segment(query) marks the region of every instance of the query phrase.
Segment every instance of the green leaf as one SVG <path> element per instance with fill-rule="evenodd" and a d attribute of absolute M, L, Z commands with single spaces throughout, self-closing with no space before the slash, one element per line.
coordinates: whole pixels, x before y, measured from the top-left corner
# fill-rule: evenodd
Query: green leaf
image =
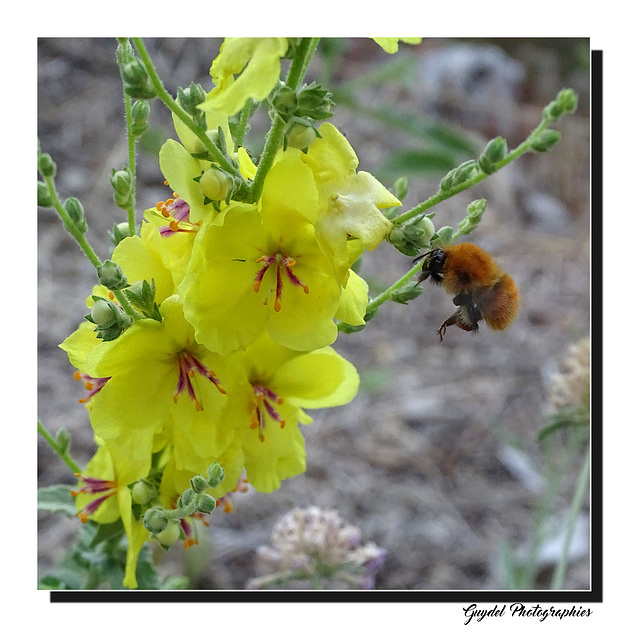
<path fill-rule="evenodd" d="M 456 157 L 452 154 L 446 151 L 430 150 L 407 150 L 396 152 L 383 166 L 378 172 L 397 175 L 410 173 L 417 174 L 423 174 L 427 173 L 436 174 L 441 174 L 450 170 L 456 166 L 457 162 Z"/>
<path fill-rule="evenodd" d="M 52 513 L 62 513 L 68 516 L 72 517 L 76 515 L 77 511 L 74 499 L 70 492 L 78 488 L 76 486 L 68 485 L 54 485 L 38 489 L 38 509 Z"/>
<path fill-rule="evenodd" d="M 98 524 L 96 532 L 89 545 L 90 548 L 94 548 L 100 543 L 106 540 L 110 540 L 123 535 L 124 533 L 124 528 L 121 520 L 119 518 L 117 521 L 106 524 Z"/>

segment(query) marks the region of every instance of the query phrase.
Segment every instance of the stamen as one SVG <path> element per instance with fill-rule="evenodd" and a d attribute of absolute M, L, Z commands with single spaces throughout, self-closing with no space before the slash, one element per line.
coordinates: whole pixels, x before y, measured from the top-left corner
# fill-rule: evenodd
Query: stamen
<path fill-rule="evenodd" d="M 173 197 L 164 202 L 157 202 L 156 208 L 164 218 L 170 219 L 169 224 L 165 226 L 160 226 L 159 231 L 162 237 L 167 237 L 179 232 L 188 233 L 195 233 L 199 230 L 200 223 L 191 223 L 189 219 L 190 209 L 189 205 L 174 192 Z"/>
<path fill-rule="evenodd" d="M 103 495 L 96 498 L 86 505 L 81 512 L 75 514 L 79 517 L 83 524 L 87 522 L 89 516 L 93 515 L 102 503 L 117 492 L 117 484 L 115 480 L 107 480 L 83 476 L 78 473 L 73 474 L 80 478 L 84 485 L 77 490 L 71 490 L 70 492 L 73 497 L 85 494 L 94 494 L 103 493 Z"/>
<path fill-rule="evenodd" d="M 275 264 L 276 268 L 275 277 L 276 283 L 275 290 L 274 309 L 277 313 L 282 307 L 283 285 L 283 279 L 281 269 L 283 267 L 290 283 L 295 286 L 302 288 L 305 294 L 309 294 L 309 288 L 295 274 L 291 268 L 296 265 L 296 259 L 285 255 L 278 251 L 268 256 L 265 255 L 258 258 L 255 262 L 264 264 L 255 275 L 253 285 L 254 292 L 258 293 L 264 277 L 268 269 Z"/>
<path fill-rule="evenodd" d="M 195 374 L 197 373 L 204 377 L 214 384 L 220 393 L 226 394 L 226 391 L 220 386 L 220 382 L 215 375 L 215 373 L 206 367 L 191 354 L 187 351 L 183 351 L 179 355 L 178 359 L 179 373 L 178 381 L 173 399 L 176 404 L 180 394 L 186 391 L 195 404 L 196 411 L 203 411 L 203 405 L 197 397 L 194 385 L 197 381 Z"/>
<path fill-rule="evenodd" d="M 78 381 L 84 381 L 84 387 L 90 393 L 84 398 L 80 398 L 79 401 L 82 405 L 86 403 L 103 388 L 110 378 L 111 377 L 98 378 L 94 378 L 77 370 L 73 375 L 74 379 Z"/>
<path fill-rule="evenodd" d="M 249 425 L 251 429 L 259 429 L 259 438 L 262 443 L 265 439 L 265 431 L 268 423 L 267 417 L 278 423 L 281 428 L 284 428 L 285 422 L 273 405 L 283 405 L 284 399 L 279 396 L 271 389 L 259 383 L 253 384 L 255 398 L 252 403 L 252 410 L 254 417 Z"/>

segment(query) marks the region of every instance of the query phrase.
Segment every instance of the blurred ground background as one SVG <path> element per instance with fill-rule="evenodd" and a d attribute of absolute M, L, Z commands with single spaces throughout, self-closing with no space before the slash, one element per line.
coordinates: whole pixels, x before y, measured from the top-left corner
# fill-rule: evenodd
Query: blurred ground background
<path fill-rule="evenodd" d="M 429 40 L 390 56 L 368 39 L 325 40 L 307 76 L 337 90 L 334 123 L 345 133 L 360 159 L 360 170 L 370 171 L 389 187 L 402 174 L 409 178 L 408 208 L 432 195 L 445 171 L 478 154 L 490 138 L 501 134 L 513 148 L 538 124 L 541 109 L 565 86 L 580 93 L 579 110 L 558 123 L 564 139 L 547 154 L 527 155 L 474 188 L 435 207 L 435 226 L 457 225 L 470 201 L 484 196 L 489 204 L 482 224 L 468 239 L 494 254 L 520 287 L 522 305 L 518 320 L 503 334 L 482 327 L 476 336 L 452 329 L 441 344 L 435 330 L 452 311 L 451 301 L 443 290 L 427 286 L 423 295 L 406 306 L 388 302 L 364 332 L 340 336 L 334 347 L 358 367 L 362 382 L 358 397 L 347 407 L 312 412 L 316 422 L 303 428 L 307 446 L 307 474 L 288 480 L 272 495 L 251 491 L 235 499 L 235 513 L 214 512 L 197 548 L 156 551 L 162 572 L 187 574 L 198 589 L 241 589 L 255 573 L 255 548 L 268 543 L 270 528 L 288 509 L 313 505 L 330 508 L 361 529 L 363 538 L 389 550 L 375 586 L 380 589 L 437 590 L 478 590 L 512 588 L 514 572 L 524 571 L 534 542 L 540 559 L 524 588 L 547 589 L 558 552 L 555 536 L 571 501 L 583 451 L 559 439 L 550 455 L 535 439 L 549 412 L 549 384 L 571 345 L 590 332 L 589 43 L 587 39 Z M 57 187 L 62 198 L 74 195 L 83 202 L 89 223 L 88 238 L 102 258 L 109 254 L 108 229 L 125 218 L 112 201 L 109 174 L 127 162 L 121 87 L 115 59 L 115 39 L 40 39 L 38 47 L 38 134 L 42 150 L 51 153 L 58 166 Z M 65 354 L 56 346 L 77 327 L 85 312 L 84 302 L 95 281 L 93 270 L 51 210 L 38 211 L 38 415 L 50 433 L 64 427 L 73 434 L 72 455 L 82 465 L 93 455 L 93 441 L 85 408 L 76 401 L 83 394 Z M 209 67 L 219 48 L 219 40 L 148 39 L 147 47 L 170 93 L 194 79 L 210 89 Z M 166 109 L 157 101 L 152 104 L 152 124 L 139 155 L 138 212 L 168 197 L 157 163 L 158 144 L 174 135 Z M 39 522 L 39 571 L 43 576 L 60 560 L 81 525 L 77 519 L 41 515 Z M 364 258 L 362 272 L 376 294 L 408 270 L 412 261 L 386 244 Z M 589 501 L 584 503 L 564 588 L 577 590 L 590 588 Z M 68 469 L 39 437 L 39 486 L 72 482 Z M 256 157 L 263 124 L 257 120 L 247 141 Z M 406 129 L 410 122 L 420 122 L 420 131 Z"/>

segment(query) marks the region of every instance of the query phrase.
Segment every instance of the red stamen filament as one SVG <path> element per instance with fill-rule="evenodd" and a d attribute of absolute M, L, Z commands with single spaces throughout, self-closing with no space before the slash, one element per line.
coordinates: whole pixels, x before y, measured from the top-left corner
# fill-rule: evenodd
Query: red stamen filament
<path fill-rule="evenodd" d="M 215 375 L 215 373 L 207 368 L 190 353 L 185 350 L 179 354 L 178 362 L 179 366 L 179 377 L 174 396 L 174 402 L 178 402 L 178 397 L 182 392 L 186 391 L 195 404 L 196 411 L 200 411 L 204 409 L 196 394 L 194 386 L 196 382 L 195 374 L 197 373 L 204 377 L 214 384 L 220 393 L 226 394 L 226 391 L 220 386 L 220 382 Z"/>
<path fill-rule="evenodd" d="M 253 384 L 255 398 L 252 404 L 253 419 L 249 425 L 251 429 L 259 429 L 259 438 L 262 443 L 265 439 L 264 431 L 267 425 L 267 416 L 279 424 L 281 428 L 284 428 L 285 422 L 272 404 L 280 405 L 284 403 L 284 399 L 280 397 L 273 391 L 264 385 L 258 384 Z"/>
<path fill-rule="evenodd" d="M 295 286 L 302 288 L 305 294 L 309 294 L 309 288 L 294 273 L 292 268 L 296 263 L 295 258 L 285 256 L 278 251 L 269 256 L 262 256 L 256 260 L 256 262 L 265 264 L 261 267 L 254 278 L 253 286 L 254 292 L 258 293 L 264 277 L 266 273 L 271 266 L 275 265 L 276 269 L 276 284 L 274 306 L 275 312 L 280 311 L 283 291 L 283 280 L 281 270 L 283 268 L 290 283 Z"/>

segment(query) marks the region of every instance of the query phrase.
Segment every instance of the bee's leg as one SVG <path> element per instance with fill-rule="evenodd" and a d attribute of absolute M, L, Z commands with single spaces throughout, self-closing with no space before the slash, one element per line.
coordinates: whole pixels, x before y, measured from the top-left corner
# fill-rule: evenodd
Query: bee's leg
<path fill-rule="evenodd" d="M 441 343 L 446 332 L 447 327 L 457 324 L 458 316 L 457 312 L 451 316 L 444 321 L 441 325 L 437 332 L 440 338 Z"/>

